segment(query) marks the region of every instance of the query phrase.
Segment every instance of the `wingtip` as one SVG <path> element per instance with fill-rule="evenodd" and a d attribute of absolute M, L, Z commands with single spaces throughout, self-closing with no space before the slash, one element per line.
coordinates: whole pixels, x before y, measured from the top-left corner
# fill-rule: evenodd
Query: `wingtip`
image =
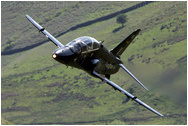
<path fill-rule="evenodd" d="M 149 91 L 149 89 L 147 88 L 142 84 L 146 91 Z"/>
<path fill-rule="evenodd" d="M 140 29 L 135 30 L 138 32 L 139 32 L 142 30 Z"/>
<path fill-rule="evenodd" d="M 137 81 L 146 91 L 150 91 L 138 80 Z"/>
<path fill-rule="evenodd" d="M 30 16 L 26 14 L 25 17 L 29 19 L 30 17 Z"/>
<path fill-rule="evenodd" d="M 30 16 L 26 14 L 25 16 L 28 20 L 29 17 Z"/>
<path fill-rule="evenodd" d="M 158 116 L 163 117 L 165 116 L 161 114 Z"/>

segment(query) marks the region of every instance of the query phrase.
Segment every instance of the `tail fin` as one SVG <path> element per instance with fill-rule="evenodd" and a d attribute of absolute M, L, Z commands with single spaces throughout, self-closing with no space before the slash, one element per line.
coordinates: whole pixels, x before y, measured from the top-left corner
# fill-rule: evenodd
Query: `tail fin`
<path fill-rule="evenodd" d="M 139 32 L 142 30 L 138 29 L 135 31 L 124 40 L 112 50 L 111 51 L 113 54 L 119 57 L 125 50 L 133 40 L 139 33 Z"/>

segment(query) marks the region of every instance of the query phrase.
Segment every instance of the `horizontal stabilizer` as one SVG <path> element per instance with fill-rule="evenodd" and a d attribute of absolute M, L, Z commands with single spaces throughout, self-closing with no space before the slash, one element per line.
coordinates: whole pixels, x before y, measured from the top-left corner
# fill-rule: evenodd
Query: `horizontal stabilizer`
<path fill-rule="evenodd" d="M 119 64 L 120 66 L 121 67 L 134 79 L 145 89 L 148 91 L 148 89 L 135 77 L 123 64 Z"/>

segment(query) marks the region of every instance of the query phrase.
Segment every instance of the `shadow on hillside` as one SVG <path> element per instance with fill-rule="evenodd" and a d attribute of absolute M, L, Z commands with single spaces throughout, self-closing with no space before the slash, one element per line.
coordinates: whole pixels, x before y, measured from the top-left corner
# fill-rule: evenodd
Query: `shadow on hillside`
<path fill-rule="evenodd" d="M 111 32 L 115 33 L 124 28 L 124 26 L 122 26 L 120 27 L 116 28 Z"/>
<path fill-rule="evenodd" d="M 67 33 L 68 32 L 75 30 L 79 28 L 88 26 L 98 22 L 104 21 L 115 17 L 121 13 L 126 13 L 130 11 L 134 10 L 149 4 L 153 2 L 154 1 L 144 1 L 146 2 L 142 2 L 138 4 L 134 5 L 130 7 L 114 13 L 104 16 L 101 17 L 96 19 L 84 22 L 85 23 L 78 24 L 63 32 L 56 36 L 55 36 L 56 38 L 61 36 Z M 1 55 L 9 55 L 24 51 L 34 48 L 43 44 L 49 41 L 47 40 L 45 40 L 39 43 L 35 44 L 25 47 L 17 49 L 12 50 L 8 50 L 1 52 Z M 120 29 L 114 29 L 114 32 L 116 32 L 122 28 L 118 28 Z"/>

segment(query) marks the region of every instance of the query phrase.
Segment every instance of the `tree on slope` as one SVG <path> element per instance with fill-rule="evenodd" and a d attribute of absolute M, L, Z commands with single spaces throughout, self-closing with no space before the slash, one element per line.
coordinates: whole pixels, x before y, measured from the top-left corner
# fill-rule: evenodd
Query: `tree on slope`
<path fill-rule="evenodd" d="M 124 23 L 128 22 L 127 21 L 127 16 L 124 14 L 119 14 L 116 19 L 116 21 L 118 24 L 122 24 L 122 27 L 124 27 Z"/>

